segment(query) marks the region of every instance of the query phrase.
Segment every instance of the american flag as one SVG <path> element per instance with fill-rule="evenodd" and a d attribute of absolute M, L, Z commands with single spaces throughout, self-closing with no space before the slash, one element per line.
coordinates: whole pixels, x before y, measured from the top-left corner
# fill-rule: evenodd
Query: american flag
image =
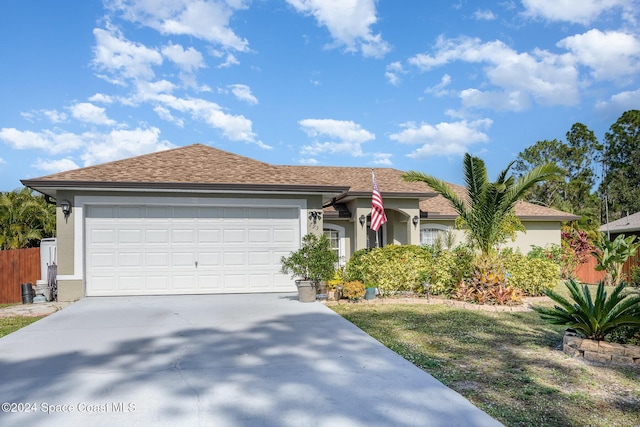
<path fill-rule="evenodd" d="M 373 230 L 377 232 L 383 224 L 387 222 L 387 218 L 384 211 L 383 201 L 379 189 L 373 170 L 372 171 L 373 186 L 372 201 L 371 226 L 369 227 Z"/>

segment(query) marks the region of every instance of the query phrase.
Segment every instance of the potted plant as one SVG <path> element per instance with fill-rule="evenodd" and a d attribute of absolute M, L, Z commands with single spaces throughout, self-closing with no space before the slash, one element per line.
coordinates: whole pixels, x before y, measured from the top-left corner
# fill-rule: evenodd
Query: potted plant
<path fill-rule="evenodd" d="M 297 277 L 296 284 L 298 288 L 300 302 L 314 302 L 316 299 L 317 288 L 320 281 L 330 279 L 334 273 L 337 257 L 335 253 L 331 248 L 328 238 L 324 235 L 318 236 L 312 233 L 308 233 L 303 239 L 301 248 L 295 252 L 291 252 L 289 256 L 281 258 L 281 271 L 285 274 L 292 274 L 292 278 Z"/>

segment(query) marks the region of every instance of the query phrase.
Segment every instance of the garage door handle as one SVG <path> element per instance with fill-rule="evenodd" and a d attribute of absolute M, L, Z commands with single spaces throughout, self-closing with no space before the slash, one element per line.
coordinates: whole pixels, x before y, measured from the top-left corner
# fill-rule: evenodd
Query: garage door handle
<path fill-rule="evenodd" d="M 197 269 L 198 265 L 198 261 L 195 261 L 195 266 Z"/>

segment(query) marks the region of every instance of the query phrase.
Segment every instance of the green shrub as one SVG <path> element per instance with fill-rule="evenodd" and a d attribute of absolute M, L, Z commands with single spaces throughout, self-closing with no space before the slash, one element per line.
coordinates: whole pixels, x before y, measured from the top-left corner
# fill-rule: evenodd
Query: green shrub
<path fill-rule="evenodd" d="M 420 278 L 420 273 L 433 261 L 429 251 L 418 246 L 408 245 L 391 245 L 380 248 L 376 248 L 365 251 L 357 251 L 349 260 L 346 270 L 346 280 L 359 280 L 369 287 L 377 287 L 381 295 L 388 295 L 399 291 L 412 292 L 417 292 L 422 290 Z"/>
<path fill-rule="evenodd" d="M 553 324 L 563 325 L 574 329 L 589 339 L 598 340 L 603 340 L 605 336 L 624 326 L 635 327 L 640 326 L 640 295 L 629 295 L 624 293 L 625 283 L 623 282 L 616 286 L 609 297 L 605 291 L 604 282 L 599 283 L 594 299 L 587 285 L 580 288 L 574 280 L 570 280 L 565 283 L 571 295 L 571 301 L 550 290 L 544 292 L 557 304 L 554 308 L 542 307 L 533 307 L 543 319 L 548 320 Z"/>
<path fill-rule="evenodd" d="M 471 275 L 472 269 L 473 253 L 467 248 L 462 245 L 451 250 L 443 250 L 434 256 L 432 262 L 422 273 L 419 281 L 428 283 L 430 286 L 429 291 L 433 294 L 446 296 L 450 296 L 455 293 L 460 283 Z"/>
<path fill-rule="evenodd" d="M 560 281 L 560 267 L 551 259 L 547 257 L 529 257 L 517 252 L 501 253 L 503 258 L 505 267 L 507 271 L 507 278 L 509 285 L 521 291 L 526 295 L 531 296 L 536 296 L 543 295 L 546 289 L 554 289 Z"/>

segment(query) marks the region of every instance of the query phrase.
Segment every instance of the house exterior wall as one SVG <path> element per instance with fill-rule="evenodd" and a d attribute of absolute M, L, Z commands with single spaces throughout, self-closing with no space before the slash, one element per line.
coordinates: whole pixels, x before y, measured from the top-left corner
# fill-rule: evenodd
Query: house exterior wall
<path fill-rule="evenodd" d="M 136 198 L 139 204 L 145 204 L 145 199 L 149 200 L 168 197 L 173 198 L 177 201 L 181 198 L 191 199 L 195 198 L 204 199 L 247 199 L 276 200 L 280 199 L 301 200 L 306 207 L 301 213 L 303 223 L 306 227 L 306 231 L 321 234 L 323 227 L 321 215 L 314 221 L 309 212 L 315 211 L 322 212 L 322 196 L 316 195 L 306 196 L 302 195 L 238 194 L 226 194 L 151 192 L 96 192 L 86 191 L 80 192 L 62 191 L 58 193 L 58 206 L 56 210 L 58 259 L 58 301 L 75 301 L 85 296 L 85 289 L 83 265 L 84 261 L 84 248 L 85 244 L 83 240 L 84 216 L 77 200 L 84 198 Z M 69 200 L 72 206 L 70 215 L 65 218 L 60 207 L 59 202 L 65 199 Z"/>
<path fill-rule="evenodd" d="M 517 232 L 515 241 L 508 240 L 500 247 L 508 247 L 519 251 L 524 254 L 528 253 L 533 245 L 544 247 L 550 244 L 561 245 L 561 222 L 557 221 L 521 221 L 526 230 L 526 233 L 521 232 Z M 421 226 L 430 225 L 436 225 L 444 227 L 451 227 L 454 233 L 456 244 L 464 243 L 466 239 L 464 231 L 455 229 L 455 221 L 451 220 L 428 220 L 422 219 Z"/>

